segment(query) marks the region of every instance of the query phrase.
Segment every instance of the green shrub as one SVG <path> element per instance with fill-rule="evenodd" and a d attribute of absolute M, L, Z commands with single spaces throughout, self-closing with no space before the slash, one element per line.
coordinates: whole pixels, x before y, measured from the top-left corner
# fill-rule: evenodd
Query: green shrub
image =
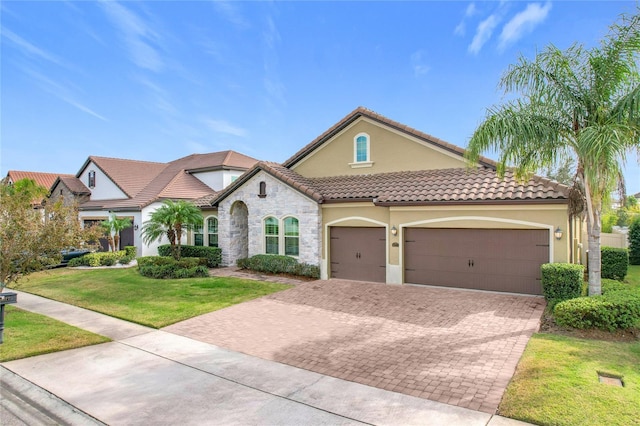
<path fill-rule="evenodd" d="M 90 253 L 85 255 L 81 257 L 75 258 L 70 260 L 68 266 L 74 267 L 81 266 L 93 267 L 106 266 L 110 266 L 115 265 L 118 261 L 124 257 L 126 252 L 124 251 L 112 252 L 102 252 Z"/>
<path fill-rule="evenodd" d="M 581 296 L 584 271 L 584 266 L 579 264 L 561 263 L 548 263 L 541 266 L 542 284 L 543 295 L 551 307 L 562 301 L 575 298 Z"/>
<path fill-rule="evenodd" d="M 208 268 L 206 264 L 206 259 L 186 257 L 177 261 L 171 257 L 156 256 L 138 257 L 138 269 L 140 274 L 147 277 L 159 279 L 177 279 L 182 278 L 205 277 L 209 276 Z"/>
<path fill-rule="evenodd" d="M 605 295 L 600 296 L 582 297 L 561 302 L 556 305 L 554 311 L 555 320 L 557 324 L 580 329 L 595 328 L 611 331 L 636 327 L 640 326 L 640 294 L 623 290 L 610 292 Z"/>
<path fill-rule="evenodd" d="M 126 246 L 124 247 L 125 255 L 128 257 L 132 258 L 132 259 L 136 257 L 137 252 L 137 248 L 134 246 Z"/>
<path fill-rule="evenodd" d="M 612 294 L 610 293 L 621 291 L 631 291 L 631 287 L 629 285 L 619 281 L 611 279 L 601 278 L 601 290 L 603 295 Z"/>
<path fill-rule="evenodd" d="M 320 278 L 320 270 L 318 266 L 304 263 L 300 263 L 294 258 L 290 256 L 272 255 L 256 255 L 249 258 L 241 259 L 237 260 L 237 266 L 241 268 L 261 272 L 271 273 L 275 274 L 282 273 L 313 278 Z"/>
<path fill-rule="evenodd" d="M 126 255 L 119 259 L 119 263 L 122 265 L 128 265 L 135 257 L 136 256 L 132 256 Z"/>
<path fill-rule="evenodd" d="M 605 247 L 601 247 L 601 277 L 603 278 L 614 279 L 620 281 L 624 280 L 624 279 L 627 274 L 629 262 L 628 250 L 624 248 Z"/>
<path fill-rule="evenodd" d="M 637 216 L 632 222 L 629 228 L 628 238 L 629 240 L 629 263 L 632 265 L 640 265 L 640 216 Z"/>
<path fill-rule="evenodd" d="M 613 227 L 618 221 L 618 217 L 616 213 L 616 212 L 605 213 L 601 218 L 601 232 L 606 233 L 612 233 Z"/>
<path fill-rule="evenodd" d="M 219 266 L 222 258 L 221 249 L 217 247 L 199 246 L 185 245 L 181 245 L 180 256 L 183 257 L 198 257 L 207 259 L 207 267 L 214 268 Z M 158 252 L 160 256 L 172 256 L 171 245 L 162 245 L 158 247 Z"/>

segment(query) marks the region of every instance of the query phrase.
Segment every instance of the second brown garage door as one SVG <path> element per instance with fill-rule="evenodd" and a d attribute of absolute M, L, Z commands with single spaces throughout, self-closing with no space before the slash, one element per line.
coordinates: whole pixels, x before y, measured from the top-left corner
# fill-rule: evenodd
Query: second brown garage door
<path fill-rule="evenodd" d="M 405 232 L 404 254 L 405 282 L 410 283 L 532 294 L 541 294 L 540 273 L 540 266 L 549 261 L 549 230 L 495 229 L 441 229 L 407 228 Z"/>

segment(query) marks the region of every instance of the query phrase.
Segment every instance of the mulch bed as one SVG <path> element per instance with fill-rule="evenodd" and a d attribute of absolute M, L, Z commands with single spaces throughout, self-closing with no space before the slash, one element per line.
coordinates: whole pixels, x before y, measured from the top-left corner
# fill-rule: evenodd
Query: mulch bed
<path fill-rule="evenodd" d="M 583 329 L 585 330 L 564 327 L 557 325 L 554 321 L 552 313 L 547 309 L 542 316 L 541 321 L 540 332 L 567 336 L 569 337 L 618 342 L 632 342 L 640 340 L 640 329 L 616 330 L 612 332 L 596 329 Z"/>

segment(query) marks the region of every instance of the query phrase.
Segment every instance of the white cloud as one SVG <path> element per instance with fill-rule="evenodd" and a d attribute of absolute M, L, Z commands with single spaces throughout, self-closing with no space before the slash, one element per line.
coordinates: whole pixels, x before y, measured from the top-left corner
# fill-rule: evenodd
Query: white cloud
<path fill-rule="evenodd" d="M 426 64 L 426 52 L 423 50 L 418 50 L 411 55 L 411 64 L 413 68 L 414 74 L 417 77 L 421 76 L 427 73 L 431 68 L 430 66 Z"/>
<path fill-rule="evenodd" d="M 516 15 L 504 26 L 500 35 L 498 49 L 502 50 L 509 45 L 514 43 L 521 38 L 524 34 L 532 32 L 536 26 L 542 23 L 548 15 L 552 7 L 551 2 L 546 2 L 544 6 L 540 3 L 531 3 L 527 5 L 526 9 Z"/>
<path fill-rule="evenodd" d="M 237 27 L 241 29 L 245 29 L 251 26 L 249 23 L 240 12 L 237 6 L 233 2 L 217 0 L 213 2 L 214 6 L 218 11 L 222 15 L 230 22 Z"/>
<path fill-rule="evenodd" d="M 157 72 L 162 70 L 164 64 L 160 56 L 156 50 L 151 44 L 159 39 L 159 35 L 137 15 L 125 7 L 114 1 L 102 1 L 101 3 L 107 15 L 115 26 L 119 29 L 128 49 L 131 59 L 137 66 Z"/>
<path fill-rule="evenodd" d="M 455 27 L 454 32 L 455 35 L 464 36 L 466 32 L 466 22 L 467 18 L 471 18 L 478 12 L 474 2 L 471 2 L 465 10 L 464 16 L 457 26 Z"/>
<path fill-rule="evenodd" d="M 471 43 L 468 48 L 468 52 L 475 54 L 479 53 L 484 44 L 491 38 L 493 31 L 496 27 L 500 21 L 500 19 L 497 14 L 492 14 L 487 18 L 480 23 L 476 29 L 476 33 Z"/>
<path fill-rule="evenodd" d="M 240 137 L 244 137 L 248 135 L 248 130 L 233 125 L 224 120 L 205 119 L 205 123 L 209 128 L 215 132 L 220 133 L 227 134 Z"/>
<path fill-rule="evenodd" d="M 465 11 L 465 17 L 470 17 L 474 16 L 477 12 L 477 7 L 476 9 L 475 3 L 471 2 L 467 7 Z"/>
<path fill-rule="evenodd" d="M 15 45 L 20 48 L 22 52 L 29 56 L 33 57 L 37 57 L 62 66 L 67 66 L 58 57 L 34 45 L 6 28 L 2 28 L 2 35 L 11 42 Z"/>
<path fill-rule="evenodd" d="M 93 110 L 84 104 L 77 100 L 77 96 L 74 95 L 71 89 L 58 83 L 36 71 L 28 68 L 23 68 L 23 71 L 34 79 L 43 90 L 55 96 L 61 100 L 78 109 L 103 121 L 109 121 L 108 119 Z"/>

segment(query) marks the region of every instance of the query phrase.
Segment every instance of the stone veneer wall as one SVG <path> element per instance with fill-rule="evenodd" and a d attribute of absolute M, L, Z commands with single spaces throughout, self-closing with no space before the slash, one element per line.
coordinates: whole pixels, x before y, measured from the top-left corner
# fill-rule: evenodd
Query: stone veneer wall
<path fill-rule="evenodd" d="M 248 209 L 248 218 L 247 231 L 243 234 L 248 235 L 247 245 L 249 257 L 264 253 L 263 228 L 263 219 L 268 216 L 273 216 L 280 220 L 288 216 L 294 216 L 299 220 L 300 246 L 298 261 L 320 266 L 321 255 L 321 225 L 322 221 L 320 205 L 299 192 L 264 172 L 260 171 L 248 181 L 237 189 L 220 204 L 218 212 L 219 228 L 219 245 L 222 250 L 224 265 L 233 265 L 237 259 L 238 248 L 243 243 L 235 239 L 241 238 L 236 227 L 237 218 L 232 217 L 230 210 L 235 201 L 242 201 Z M 259 191 L 259 184 L 262 181 L 266 182 L 266 197 L 262 198 L 258 197 Z"/>

